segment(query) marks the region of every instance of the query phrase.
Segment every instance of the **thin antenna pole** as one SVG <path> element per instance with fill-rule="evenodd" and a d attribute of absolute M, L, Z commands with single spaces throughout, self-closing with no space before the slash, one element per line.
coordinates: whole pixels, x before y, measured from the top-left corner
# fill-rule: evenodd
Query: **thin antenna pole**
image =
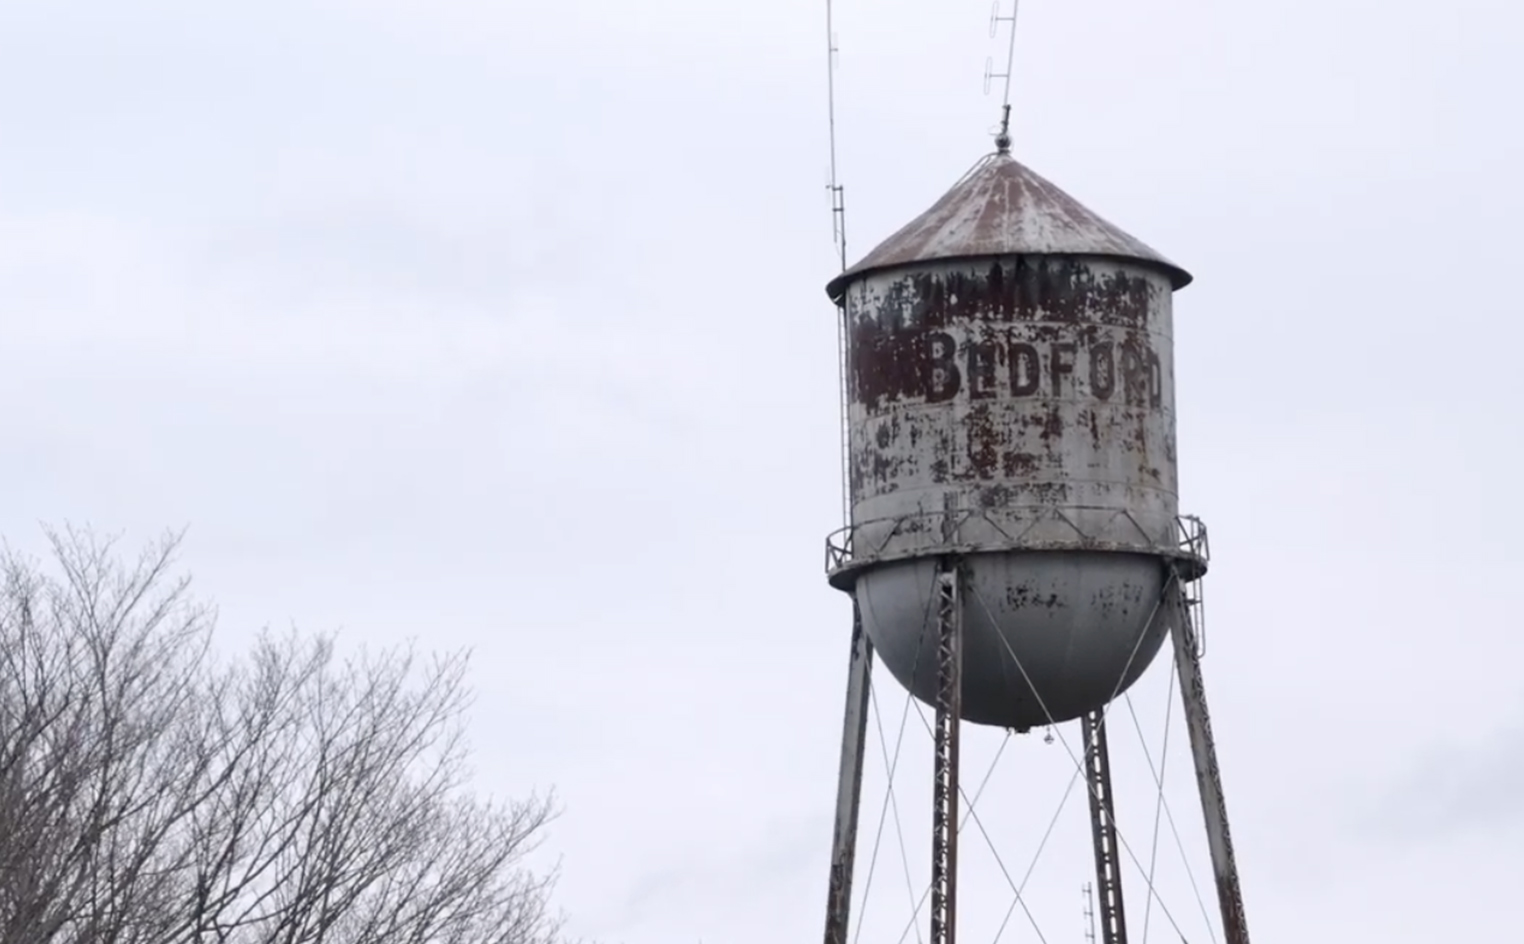
<path fill-rule="evenodd" d="M 844 188 L 839 180 L 838 167 L 835 93 L 835 83 L 834 79 L 838 50 L 834 26 L 834 12 L 832 0 L 826 0 L 826 27 L 828 46 L 827 63 L 828 67 L 827 84 L 829 139 L 829 188 L 832 198 L 833 239 L 838 252 L 840 269 L 844 272 L 847 267 L 845 220 L 844 215 Z"/>
<path fill-rule="evenodd" d="M 1096 929 L 1093 890 L 1093 886 L 1087 883 L 1082 888 L 1084 904 L 1083 916 L 1086 922 L 1085 937 L 1086 944 L 1095 944 L 1096 938 Z"/>
<path fill-rule="evenodd" d="M 1019 0 L 1012 0 L 1012 13 L 1008 19 L 1010 23 L 1006 66 L 1004 78 L 1004 86 L 1002 104 L 1008 113 L 1010 103 L 1012 77 L 1013 73 L 1017 19 L 1019 12 Z"/>
<path fill-rule="evenodd" d="M 827 93 L 829 140 L 829 190 L 832 208 L 833 238 L 838 257 L 839 271 L 847 270 L 847 253 L 844 196 L 844 188 L 839 179 L 837 148 L 835 71 L 838 52 L 834 23 L 834 9 L 832 0 L 825 0 L 827 44 Z M 838 302 L 837 325 L 838 353 L 838 385 L 841 523 L 845 527 L 850 525 L 851 490 L 848 470 L 849 456 L 849 442 L 847 402 L 847 353 L 846 298 L 844 294 Z"/>
<path fill-rule="evenodd" d="M 1007 16 L 1000 15 L 1004 0 L 995 0 L 990 18 L 990 38 L 996 38 L 1001 23 L 1009 23 L 1009 32 L 1005 70 L 1001 73 L 993 73 L 993 58 L 987 58 L 985 77 L 985 94 L 989 93 L 992 80 L 998 78 L 1003 80 L 1002 117 L 996 140 L 998 150 L 1002 153 L 1008 153 L 1011 144 L 1010 123 L 1012 79 L 1013 75 L 1017 20 L 1019 12 L 1019 0 L 1011 0 L 1011 14 Z"/>

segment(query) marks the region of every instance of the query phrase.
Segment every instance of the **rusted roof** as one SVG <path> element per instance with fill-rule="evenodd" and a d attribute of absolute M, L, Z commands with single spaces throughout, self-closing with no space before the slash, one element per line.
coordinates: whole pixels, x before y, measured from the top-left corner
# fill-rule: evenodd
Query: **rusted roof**
<path fill-rule="evenodd" d="M 827 284 L 827 291 L 833 299 L 839 299 L 849 281 L 866 272 L 933 260 L 1025 254 L 1056 254 L 1126 258 L 1154 264 L 1168 274 L 1176 290 L 1190 283 L 1193 276 L 1135 238 L 1105 220 L 1003 151 L 986 156 L 931 208 L 877 246 L 860 261 Z"/>

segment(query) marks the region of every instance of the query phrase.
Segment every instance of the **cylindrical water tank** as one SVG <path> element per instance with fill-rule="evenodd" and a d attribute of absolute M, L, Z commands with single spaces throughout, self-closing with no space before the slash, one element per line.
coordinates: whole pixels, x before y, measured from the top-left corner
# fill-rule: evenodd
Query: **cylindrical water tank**
<path fill-rule="evenodd" d="M 963 718 L 1020 730 L 1075 718 L 1110 701 L 1138 677 L 1154 657 L 1177 610 L 1172 581 L 1200 573 L 1205 560 L 1177 506 L 1171 293 L 1191 281 L 1188 274 L 1002 152 L 985 158 L 927 212 L 895 234 L 827 286 L 846 317 L 846 370 L 851 522 L 832 542 L 831 582 L 854 593 L 865 629 L 888 670 L 918 697 L 931 703 L 936 691 L 934 577 L 940 559 L 956 558 L 963 569 Z"/>

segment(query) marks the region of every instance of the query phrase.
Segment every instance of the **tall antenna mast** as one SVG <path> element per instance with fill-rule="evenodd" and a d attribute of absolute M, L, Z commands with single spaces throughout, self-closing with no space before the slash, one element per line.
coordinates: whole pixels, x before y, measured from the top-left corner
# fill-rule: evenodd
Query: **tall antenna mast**
<path fill-rule="evenodd" d="M 837 149 L 835 78 L 838 49 L 834 24 L 833 0 L 825 0 L 825 12 L 827 40 L 827 93 L 829 140 L 829 183 L 834 243 L 838 257 L 839 271 L 845 272 L 848 264 L 845 221 L 844 188 L 839 179 Z M 842 526 L 847 526 L 850 520 L 849 437 L 847 422 L 847 372 L 846 299 L 844 295 L 838 303 L 837 328 L 838 352 L 838 398 L 840 437 L 840 487 Z"/>
<path fill-rule="evenodd" d="M 832 202 L 833 240 L 837 249 L 841 271 L 846 271 L 847 265 L 844 199 L 844 188 L 839 179 L 838 173 L 835 94 L 835 74 L 838 49 L 834 27 L 833 0 L 826 0 L 826 27 L 828 46 L 828 74 L 827 79 L 829 139 L 829 190 Z"/>
<path fill-rule="evenodd" d="M 1009 16 L 1001 15 L 1005 0 L 994 0 L 991 15 L 989 31 L 990 38 L 997 38 L 1002 23 L 1009 24 L 1009 30 L 1005 70 L 1003 73 L 994 73 L 994 57 L 987 57 L 984 83 L 985 95 L 989 94 L 993 80 L 1003 80 L 1003 87 L 1001 121 L 996 137 L 997 149 L 1002 153 L 1008 153 L 1012 143 L 1010 132 L 1011 90 L 1013 72 L 1017 18 L 1019 10 L 1019 0 L 1011 0 L 1011 11 Z"/>

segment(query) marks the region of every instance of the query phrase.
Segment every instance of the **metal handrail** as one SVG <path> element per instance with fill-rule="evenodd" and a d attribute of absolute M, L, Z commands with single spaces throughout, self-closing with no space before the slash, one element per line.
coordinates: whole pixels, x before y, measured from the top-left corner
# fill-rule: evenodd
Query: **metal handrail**
<path fill-rule="evenodd" d="M 1081 549 L 1156 553 L 1181 563 L 1185 579 L 1195 579 L 1205 572 L 1210 559 L 1206 525 L 1196 516 L 1175 515 L 1173 541 L 1163 542 L 1147 531 L 1128 510 L 1105 506 L 1018 506 L 993 509 L 921 512 L 854 523 L 829 534 L 826 539 L 826 573 L 833 579 L 870 565 L 938 553 L 966 553 L 984 551 Z M 1112 512 L 1111 523 L 1123 518 L 1130 522 L 1142 539 L 1141 543 L 1101 539 L 1086 533 L 1067 512 Z M 935 548 L 918 547 L 899 552 L 885 553 L 890 542 L 897 536 L 924 531 L 930 522 L 941 522 L 945 537 Z M 1074 531 L 1074 540 L 1024 540 L 1037 524 L 1060 521 Z M 996 542 L 959 540 L 964 529 L 971 522 L 981 522 L 993 528 L 1004 540 Z M 861 531 L 888 528 L 871 549 L 859 547 Z"/>

